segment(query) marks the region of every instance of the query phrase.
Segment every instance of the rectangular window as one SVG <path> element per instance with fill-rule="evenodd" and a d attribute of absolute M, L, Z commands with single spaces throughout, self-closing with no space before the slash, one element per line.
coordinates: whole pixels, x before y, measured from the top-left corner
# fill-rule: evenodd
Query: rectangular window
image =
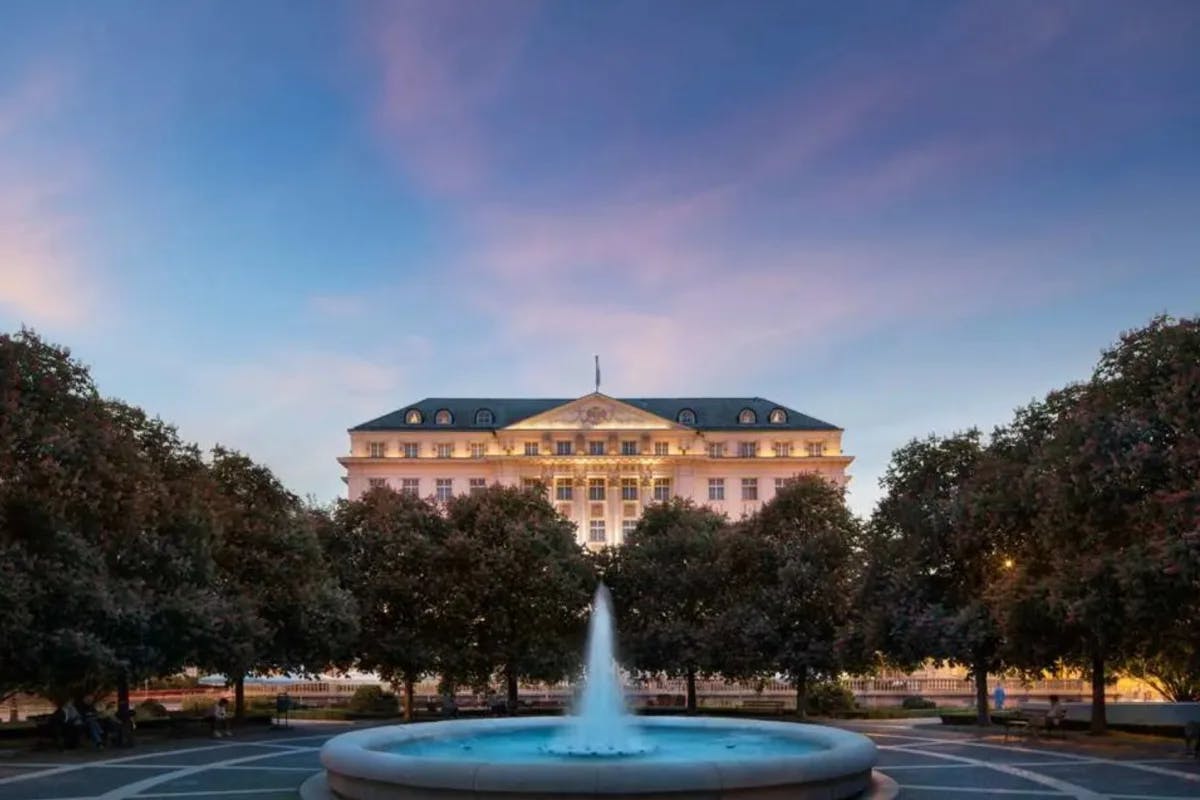
<path fill-rule="evenodd" d="M 435 480 L 435 487 L 436 499 L 439 501 L 447 501 L 451 499 L 453 492 L 453 481 L 449 478 L 439 478 Z"/>
<path fill-rule="evenodd" d="M 668 478 L 655 478 L 653 482 L 653 497 L 656 502 L 663 502 L 669 500 L 671 496 L 671 480 Z"/>
<path fill-rule="evenodd" d="M 436 445 L 436 456 L 439 458 L 452 458 L 454 447 L 452 443 L 440 443 Z"/>
<path fill-rule="evenodd" d="M 627 519 L 622 521 L 622 535 L 623 539 L 628 539 L 629 536 L 633 534 L 636 529 L 638 520 L 634 519 Z"/>
<path fill-rule="evenodd" d="M 739 457 L 744 458 L 752 458 L 757 456 L 757 442 L 749 441 L 751 442 L 740 442 L 738 452 Z"/>
<path fill-rule="evenodd" d="M 638 482 L 636 478 L 621 478 L 621 494 L 622 500 L 631 501 L 636 501 L 638 498 Z"/>
<path fill-rule="evenodd" d="M 539 480 L 536 478 L 530 478 L 526 477 L 521 479 L 521 486 L 523 490 L 530 491 L 539 489 L 541 485 Z"/>
<path fill-rule="evenodd" d="M 525 456 L 535 456 L 539 455 L 539 442 L 526 442 L 524 445 L 524 452 Z"/>
<path fill-rule="evenodd" d="M 415 478 L 404 478 L 401 482 L 401 493 L 416 497 L 419 496 L 419 479 Z"/>
<path fill-rule="evenodd" d="M 708 453 L 710 458 L 721 458 L 725 456 L 725 444 L 721 442 L 713 442 L 708 444 Z"/>
<path fill-rule="evenodd" d="M 573 452 L 573 443 L 568 440 L 564 440 L 555 442 L 556 451 L 556 455 L 563 456 L 571 455 Z"/>
<path fill-rule="evenodd" d="M 790 479 L 782 477 L 776 477 L 774 480 L 774 484 L 776 493 L 778 493 L 786 484 Z"/>
<path fill-rule="evenodd" d="M 758 499 L 758 486 L 756 478 L 741 478 L 742 500 L 753 501 Z"/>
<path fill-rule="evenodd" d="M 711 501 L 723 501 L 725 498 L 725 487 L 723 478 L 708 478 L 708 499 Z"/>
<path fill-rule="evenodd" d="M 480 494 L 486 490 L 487 482 L 485 478 L 471 478 L 469 481 L 469 494 L 474 495 Z"/>
<path fill-rule="evenodd" d="M 556 499 L 560 501 L 569 501 L 573 500 L 573 485 L 571 479 L 560 479 L 556 481 Z"/>
<path fill-rule="evenodd" d="M 386 442 L 369 442 L 369 457 L 374 458 L 381 458 L 385 456 L 387 448 L 386 446 Z"/>
<path fill-rule="evenodd" d="M 621 442 L 621 455 L 626 456 L 635 456 L 639 454 L 638 447 L 638 442 L 635 440 L 625 440 Z"/>
<path fill-rule="evenodd" d="M 775 457 L 790 457 L 792 454 L 792 444 L 789 442 L 776 442 L 774 446 Z"/>
<path fill-rule="evenodd" d="M 596 456 L 601 456 L 605 455 L 605 441 L 589 441 L 588 445 L 589 449 L 589 455 Z"/>
<path fill-rule="evenodd" d="M 807 446 L 807 453 L 809 457 L 820 457 L 824 455 L 825 446 L 824 442 L 810 442 Z"/>
<path fill-rule="evenodd" d="M 606 542 L 605 519 L 593 519 L 589 521 L 589 541 L 595 543 L 602 543 Z"/>
<path fill-rule="evenodd" d="M 387 486 L 387 478 L 369 478 L 368 480 L 369 488 L 383 488 Z"/>
<path fill-rule="evenodd" d="M 487 451 L 487 447 L 486 443 L 475 442 L 470 444 L 470 456 L 473 458 L 482 458 L 486 456 Z"/>
<path fill-rule="evenodd" d="M 657 456 L 664 456 L 669 454 L 669 442 L 654 442 L 654 454 Z"/>
<path fill-rule="evenodd" d="M 588 499 L 591 501 L 601 501 L 605 500 L 605 479 L 601 478 L 590 478 L 588 481 Z"/>
<path fill-rule="evenodd" d="M 407 442 L 402 445 L 403 449 L 403 456 L 406 458 L 419 458 L 420 447 L 419 443 L 413 442 Z"/>

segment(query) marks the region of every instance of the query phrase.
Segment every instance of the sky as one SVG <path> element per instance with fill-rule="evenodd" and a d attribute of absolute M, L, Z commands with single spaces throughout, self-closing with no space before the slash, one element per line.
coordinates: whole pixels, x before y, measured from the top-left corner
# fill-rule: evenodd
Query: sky
<path fill-rule="evenodd" d="M 204 447 L 222 442 L 270 465 L 293 491 L 325 502 L 345 493 L 336 457 L 348 450 L 347 428 L 427 396 L 580 396 L 592 390 L 593 354 L 601 355 L 604 393 L 614 396 L 762 396 L 845 428 L 853 509 L 869 514 L 891 452 L 913 437 L 1005 423 L 1016 407 L 1089 373 L 1103 348 L 1159 312 L 1192 317 L 1200 302 L 1200 4 L 1192 0 L 984 2 L 449 2 L 0 2 L 0 331 L 29 326 L 89 364 L 102 391 L 160 415 Z"/>

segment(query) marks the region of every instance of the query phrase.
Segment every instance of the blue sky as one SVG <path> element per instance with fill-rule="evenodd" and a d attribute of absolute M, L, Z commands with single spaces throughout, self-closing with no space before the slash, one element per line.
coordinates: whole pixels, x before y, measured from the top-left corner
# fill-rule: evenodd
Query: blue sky
<path fill-rule="evenodd" d="M 913 436 L 1005 422 L 1014 407 L 1089 372 L 1103 346 L 1156 313 L 1196 314 L 1200 286 L 1200 5 L 1194 2 L 550 3 L 79 3 L 6 1 L 0 31 L 0 328 L 29 324 L 89 362 L 102 389 L 174 421 L 188 439 L 237 447 L 270 464 L 295 491 L 327 501 L 343 491 L 337 462 L 349 426 L 427 395 L 575 396 L 591 389 L 592 353 L 600 353 L 610 395 L 763 395 L 845 427 L 855 510 L 869 512 L 890 451 Z"/>

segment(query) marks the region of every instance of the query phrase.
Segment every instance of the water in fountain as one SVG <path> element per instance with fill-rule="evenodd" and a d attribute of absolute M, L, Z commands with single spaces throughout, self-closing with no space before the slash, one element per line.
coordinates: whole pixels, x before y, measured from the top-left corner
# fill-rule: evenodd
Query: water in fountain
<path fill-rule="evenodd" d="M 614 657 L 614 630 L 610 596 L 606 587 L 602 583 L 596 591 L 589 626 L 584 684 L 577 708 L 562 738 L 548 747 L 548 751 L 560 754 L 595 756 L 640 754 L 650 751 L 637 733 L 625 705 L 619 672 Z"/>

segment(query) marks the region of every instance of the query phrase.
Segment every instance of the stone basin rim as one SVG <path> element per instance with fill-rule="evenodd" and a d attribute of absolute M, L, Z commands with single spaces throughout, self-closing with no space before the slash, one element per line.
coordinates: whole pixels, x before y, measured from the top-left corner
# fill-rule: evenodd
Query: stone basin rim
<path fill-rule="evenodd" d="M 375 749 L 422 738 L 449 738 L 515 730 L 564 726 L 564 717 L 535 717 L 445 721 L 376 727 L 337 736 L 322 747 L 320 759 L 331 776 L 423 788 L 483 792 L 527 791 L 536 790 L 582 795 L 627 792 L 656 787 L 678 792 L 760 787 L 841 780 L 857 775 L 869 777 L 877 758 L 876 746 L 865 735 L 820 725 L 713 717 L 640 717 L 637 726 L 648 728 L 720 729 L 770 734 L 815 745 L 823 749 L 788 755 L 773 755 L 768 759 L 739 759 L 734 753 L 727 759 L 715 759 L 643 762 L 633 759 L 577 759 L 496 762 L 466 758 L 450 761 Z"/>

